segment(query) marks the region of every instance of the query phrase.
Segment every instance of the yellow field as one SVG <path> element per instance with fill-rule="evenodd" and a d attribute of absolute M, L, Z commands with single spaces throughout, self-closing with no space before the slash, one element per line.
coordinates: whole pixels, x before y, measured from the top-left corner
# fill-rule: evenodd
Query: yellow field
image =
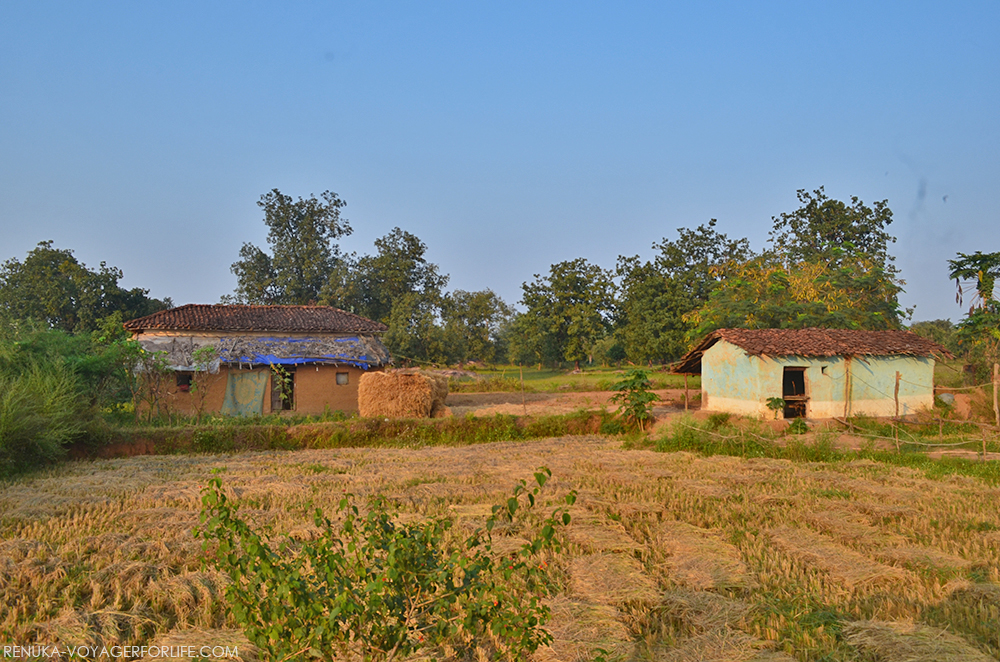
<path fill-rule="evenodd" d="M 166 456 L 72 463 L 0 487 L 0 644 L 58 643 L 62 646 L 129 644 L 241 644 L 241 637 L 226 616 L 223 576 L 202 567 L 201 543 L 190 534 L 198 519 L 200 490 L 216 468 L 255 521 L 300 538 L 314 535 L 307 512 L 309 502 L 331 513 L 345 490 L 360 495 L 382 492 L 398 499 L 405 513 L 453 515 L 464 529 L 478 525 L 515 483 L 541 464 L 554 472 L 546 493 L 554 499 L 572 488 L 579 490 L 565 553 L 551 562 L 563 590 L 551 599 L 553 646 L 535 654 L 538 660 L 589 660 L 601 648 L 606 659 L 682 661 L 709 660 L 990 660 L 1000 653 L 1000 489 L 963 476 L 931 481 L 918 471 L 865 461 L 831 464 L 622 450 L 617 441 L 596 437 L 573 437 L 538 441 L 426 449 L 322 450 L 207 456 Z M 245 642 L 240 656 L 256 659 Z"/>

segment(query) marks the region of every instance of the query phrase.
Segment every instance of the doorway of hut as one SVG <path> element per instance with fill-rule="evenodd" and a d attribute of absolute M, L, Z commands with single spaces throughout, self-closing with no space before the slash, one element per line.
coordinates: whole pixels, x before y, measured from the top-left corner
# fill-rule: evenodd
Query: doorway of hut
<path fill-rule="evenodd" d="M 783 371 L 783 379 L 782 398 L 785 402 L 783 413 L 784 419 L 805 417 L 808 398 L 806 394 L 805 375 L 806 367 L 785 367 Z"/>
<path fill-rule="evenodd" d="M 294 404 L 295 366 L 272 366 L 271 391 L 271 411 L 276 412 L 294 410 Z"/>

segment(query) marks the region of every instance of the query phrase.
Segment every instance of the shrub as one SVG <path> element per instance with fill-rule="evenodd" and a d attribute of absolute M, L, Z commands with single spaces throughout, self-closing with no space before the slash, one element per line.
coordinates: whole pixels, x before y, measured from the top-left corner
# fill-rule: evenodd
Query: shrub
<path fill-rule="evenodd" d="M 652 385 L 647 371 L 640 369 L 630 369 L 622 380 L 612 385 L 610 389 L 617 392 L 611 397 L 611 401 L 619 404 L 618 414 L 628 422 L 643 430 L 646 422 L 652 418 L 651 409 L 654 402 L 658 401 L 658 396 L 652 392 Z"/>
<path fill-rule="evenodd" d="M 57 362 L 46 366 L 28 365 L 19 375 L 0 375 L 0 474 L 7 474 L 57 460 L 65 453 L 64 446 L 82 432 L 86 419 L 83 415 L 84 402 L 78 380 L 69 369 Z"/>
<path fill-rule="evenodd" d="M 491 533 L 496 525 L 534 507 L 539 494 L 551 473 L 544 467 L 534 474 L 534 488 L 521 481 L 505 504 L 495 506 L 484 527 L 459 544 L 446 543 L 452 520 L 437 518 L 415 523 L 400 522 L 395 507 L 383 497 L 373 497 L 363 515 L 348 494 L 339 502 L 339 524 L 335 525 L 317 509 L 313 521 L 323 534 L 317 541 L 298 543 L 286 538 L 276 548 L 237 516 L 237 508 L 229 502 L 217 477 L 203 491 L 202 525 L 195 533 L 206 541 L 218 542 L 217 565 L 233 579 L 226 591 L 236 619 L 251 641 L 275 660 L 327 658 L 331 652 L 351 653 L 366 660 L 392 660 L 426 647 L 448 646 L 457 650 L 469 650 L 478 642 L 493 641 L 502 657 L 517 661 L 552 639 L 543 626 L 550 612 L 540 601 L 549 584 L 542 552 L 559 550 L 555 529 L 571 520 L 566 508 L 576 499 L 573 492 L 542 524 L 535 536 L 506 559 L 494 554 Z"/>

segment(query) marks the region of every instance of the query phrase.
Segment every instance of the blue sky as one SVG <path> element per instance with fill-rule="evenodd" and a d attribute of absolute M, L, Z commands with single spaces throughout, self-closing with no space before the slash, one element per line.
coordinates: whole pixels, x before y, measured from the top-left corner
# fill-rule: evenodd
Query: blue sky
<path fill-rule="evenodd" d="M 824 187 L 832 198 L 887 199 L 894 212 L 895 255 L 907 284 L 903 304 L 917 306 L 914 319 L 960 318 L 945 261 L 957 252 L 1000 251 L 1000 3 L 736 3 L 457 3 L 433 2 L 306 3 L 81 3 L 7 0 L 0 7 L 0 259 L 22 258 L 41 240 L 52 239 L 92 267 L 103 260 L 124 270 L 123 283 L 181 303 L 215 302 L 236 285 L 229 268 L 245 240 L 264 246 L 266 231 L 256 200 L 272 187 L 297 197 L 332 189 L 348 202 L 345 212 L 356 232 L 341 243 L 344 249 L 371 253 L 373 240 L 398 226 L 421 237 L 455 289 L 492 288 L 511 303 L 520 298 L 520 285 L 558 261 L 583 257 L 610 269 L 619 255 L 652 255 L 651 244 L 716 217 L 722 230 L 763 247 L 774 215 L 797 208 L 796 189 Z"/>

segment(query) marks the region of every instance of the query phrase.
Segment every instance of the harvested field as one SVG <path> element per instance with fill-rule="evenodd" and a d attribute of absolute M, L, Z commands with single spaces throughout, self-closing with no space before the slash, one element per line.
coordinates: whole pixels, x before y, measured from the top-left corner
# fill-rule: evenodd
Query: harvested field
<path fill-rule="evenodd" d="M 405 518 L 451 516 L 461 532 L 478 527 L 517 481 L 542 464 L 554 472 L 544 494 L 553 500 L 572 488 L 579 491 L 563 554 L 548 561 L 558 590 L 549 599 L 553 645 L 535 653 L 536 661 L 591 660 L 600 649 L 608 660 L 965 660 L 996 659 L 1000 652 L 1000 489 L 964 476 L 930 479 L 920 471 L 865 460 L 827 463 L 622 450 L 619 441 L 594 435 L 453 447 L 305 450 L 193 456 L 152 456 L 69 463 L 0 486 L 0 643 L 79 645 L 238 645 L 242 659 L 258 659 L 237 630 L 223 597 L 226 578 L 203 563 L 202 545 L 190 533 L 198 521 L 200 488 L 216 474 L 252 521 L 302 540 L 316 535 L 308 510 L 315 505 L 331 513 L 346 490 L 362 497 L 379 492 L 398 500 Z M 497 548 L 513 549 L 528 533 L 513 527 L 500 531 Z"/>

